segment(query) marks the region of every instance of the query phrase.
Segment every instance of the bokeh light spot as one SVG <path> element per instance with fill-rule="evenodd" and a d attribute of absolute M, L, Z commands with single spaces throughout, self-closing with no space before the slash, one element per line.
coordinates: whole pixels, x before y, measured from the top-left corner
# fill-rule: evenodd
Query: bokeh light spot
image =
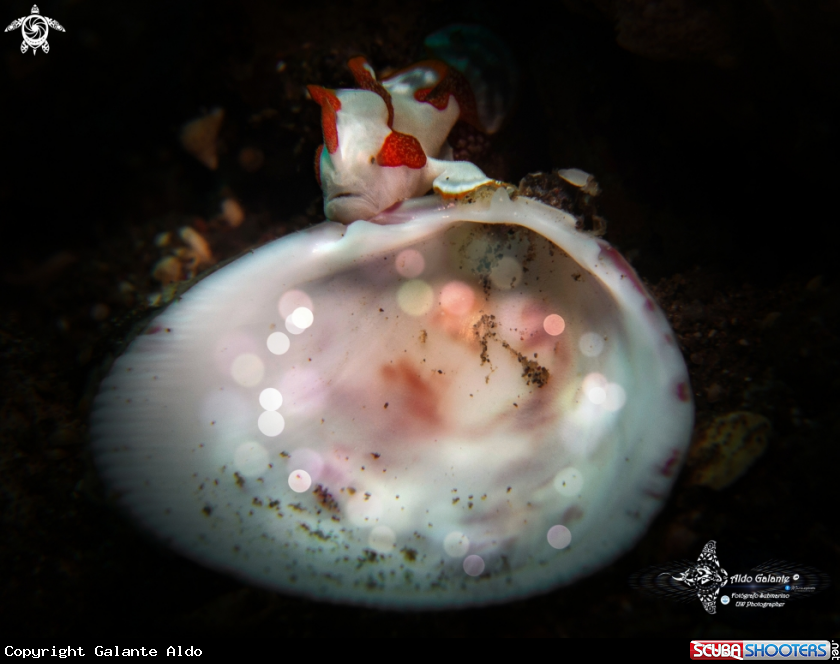
<path fill-rule="evenodd" d="M 293 324 L 297 327 L 303 330 L 308 329 L 314 323 L 314 316 L 312 311 L 306 307 L 299 307 L 294 310 L 290 317 Z"/>
<path fill-rule="evenodd" d="M 290 349 L 290 340 L 288 336 L 281 332 L 274 332 L 268 336 L 266 344 L 269 350 L 272 354 L 279 355 L 285 354 Z"/>
<path fill-rule="evenodd" d="M 599 386 L 595 386 L 588 390 L 587 396 L 591 402 L 597 405 L 603 404 L 606 400 L 606 392 L 605 388 Z"/>
<path fill-rule="evenodd" d="M 544 319 L 543 326 L 546 332 L 547 333 L 552 336 L 558 336 L 565 330 L 565 321 L 559 314 L 550 314 Z"/>
<path fill-rule="evenodd" d="M 484 272 L 488 261 L 491 255 L 495 253 L 493 248 L 487 237 L 483 236 L 479 236 L 471 241 L 467 246 L 466 253 L 467 263 L 472 270 Z"/>
<path fill-rule="evenodd" d="M 471 287 L 465 283 L 460 281 L 453 281 L 446 284 L 441 291 L 440 298 L 440 304 L 446 313 L 459 316 L 467 314 L 473 307 L 475 300 L 475 294 Z"/>
<path fill-rule="evenodd" d="M 276 437 L 284 430 L 285 422 L 283 416 L 277 412 L 272 410 L 266 410 L 259 416 L 258 423 L 259 430 L 265 435 L 269 437 Z"/>
<path fill-rule="evenodd" d="M 381 516 L 383 512 L 382 500 L 376 495 L 364 494 L 359 491 L 347 502 L 347 514 L 350 520 L 354 525 L 362 527 L 374 525 Z"/>
<path fill-rule="evenodd" d="M 583 487 L 584 482 L 582 472 L 574 467 L 570 466 L 558 472 L 554 478 L 553 485 L 556 491 L 562 495 L 568 497 L 573 497 L 579 495 Z"/>
<path fill-rule="evenodd" d="M 457 531 L 452 531 L 444 539 L 443 545 L 446 553 L 452 557 L 463 557 L 469 551 L 469 540 L 467 536 L 461 532 Z"/>
<path fill-rule="evenodd" d="M 298 493 L 306 492 L 310 487 L 312 483 L 310 475 L 304 470 L 295 470 L 289 475 L 288 482 L 291 489 Z"/>
<path fill-rule="evenodd" d="M 395 262 L 397 271 L 401 276 L 411 279 L 418 277 L 422 273 L 425 268 L 425 260 L 422 254 L 418 251 L 414 249 L 405 249 L 398 254 Z"/>
<path fill-rule="evenodd" d="M 267 411 L 276 411 L 282 404 L 283 399 L 281 394 L 276 388 L 266 388 L 260 393 L 259 400 L 261 406 Z"/>
<path fill-rule="evenodd" d="M 381 553 L 386 553 L 392 551 L 396 540 L 396 536 L 393 530 L 389 527 L 380 525 L 373 528 L 368 538 L 369 545 L 375 550 Z"/>
<path fill-rule="evenodd" d="M 593 332 L 589 332 L 581 335 L 579 342 L 579 349 L 586 357 L 596 357 L 600 355 L 604 348 L 604 337 Z"/>
<path fill-rule="evenodd" d="M 285 327 L 287 331 L 291 334 L 296 335 L 302 334 L 305 330 L 304 328 L 299 328 L 294 322 L 294 317 L 290 314 L 285 320 Z"/>
<path fill-rule="evenodd" d="M 247 477 L 252 477 L 258 475 L 263 472 L 268 468 L 268 454 L 264 447 L 258 443 L 254 442 L 247 442 L 238 446 L 234 453 L 234 464 L 238 472 Z"/>
<path fill-rule="evenodd" d="M 258 356 L 251 353 L 244 353 L 237 356 L 232 363 L 230 371 L 232 379 L 240 385 L 246 387 L 252 387 L 260 383 L 264 376 L 265 371 L 263 362 Z"/>
<path fill-rule="evenodd" d="M 571 542 L 571 533 L 569 529 L 562 525 L 555 525 L 548 530 L 547 537 L 548 542 L 554 549 L 563 549 L 569 546 Z"/>
<path fill-rule="evenodd" d="M 490 279 L 497 288 L 504 290 L 509 290 L 514 288 L 520 284 L 522 280 L 522 267 L 516 259 L 510 256 L 504 256 L 494 268 L 490 271 Z"/>
<path fill-rule="evenodd" d="M 429 311 L 433 303 L 434 298 L 434 294 L 430 285 L 424 281 L 416 279 L 405 282 L 401 285 L 397 292 L 397 302 L 401 309 L 406 313 L 413 316 L 419 316 L 424 314 Z"/>
<path fill-rule="evenodd" d="M 479 576 L 485 570 L 485 564 L 482 558 L 477 555 L 471 555 L 464 559 L 463 566 L 465 572 L 471 576 Z"/>
<path fill-rule="evenodd" d="M 608 383 L 606 378 L 600 373 L 593 372 L 587 375 L 583 380 L 582 387 L 584 393 L 589 401 L 597 405 L 603 404 L 606 400 L 607 396 L 606 390 Z"/>
<path fill-rule="evenodd" d="M 278 309 L 281 315 L 284 319 L 288 318 L 296 309 L 303 307 L 308 309 L 314 311 L 313 303 L 311 299 L 305 292 L 298 290 L 290 290 L 283 294 L 278 303 Z"/>
<path fill-rule="evenodd" d="M 602 406 L 607 410 L 615 412 L 619 410 L 626 404 L 626 392 L 621 385 L 614 383 L 610 383 L 605 387 L 606 394 L 606 398 Z"/>
<path fill-rule="evenodd" d="M 306 470 L 314 481 L 318 481 L 324 467 L 324 461 L 322 456 L 314 450 L 307 448 L 300 448 L 291 452 L 288 460 L 291 467 Z"/>

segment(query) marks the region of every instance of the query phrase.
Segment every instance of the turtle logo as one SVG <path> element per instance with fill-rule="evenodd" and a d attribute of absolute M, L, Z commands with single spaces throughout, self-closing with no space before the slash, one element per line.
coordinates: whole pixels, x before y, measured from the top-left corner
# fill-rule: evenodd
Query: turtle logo
<path fill-rule="evenodd" d="M 726 570 L 722 569 L 716 555 L 716 543 L 713 539 L 706 544 L 696 563 L 678 575 L 670 574 L 674 580 L 683 583 L 696 592 L 706 611 L 710 614 L 716 614 L 716 601 L 721 589 L 729 582 L 729 576 Z"/>
<path fill-rule="evenodd" d="M 20 48 L 22 53 L 26 53 L 31 46 L 34 55 L 40 46 L 45 53 L 49 53 L 49 44 L 47 41 L 47 37 L 50 27 L 61 32 L 65 32 L 65 28 L 53 19 L 41 15 L 37 5 L 33 5 L 31 15 L 17 19 L 10 24 L 5 30 L 5 33 L 20 27 L 22 32 L 23 40 Z"/>

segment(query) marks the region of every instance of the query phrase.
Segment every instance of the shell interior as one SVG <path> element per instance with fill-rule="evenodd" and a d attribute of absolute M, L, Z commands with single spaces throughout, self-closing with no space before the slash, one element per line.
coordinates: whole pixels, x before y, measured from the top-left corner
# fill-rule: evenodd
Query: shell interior
<path fill-rule="evenodd" d="M 571 217 L 526 198 L 511 201 L 502 188 L 493 197 L 466 204 L 444 204 L 435 196 L 407 202 L 377 224 L 360 221 L 348 227 L 329 222 L 264 246 L 203 280 L 162 313 L 115 363 L 96 401 L 92 425 L 93 445 L 101 471 L 123 505 L 152 532 L 197 561 L 269 588 L 342 602 L 420 608 L 463 606 L 501 601 L 545 591 L 597 570 L 638 540 L 666 496 L 689 440 L 693 414 L 685 367 L 666 321 L 631 269 L 608 244 L 575 231 Z"/>

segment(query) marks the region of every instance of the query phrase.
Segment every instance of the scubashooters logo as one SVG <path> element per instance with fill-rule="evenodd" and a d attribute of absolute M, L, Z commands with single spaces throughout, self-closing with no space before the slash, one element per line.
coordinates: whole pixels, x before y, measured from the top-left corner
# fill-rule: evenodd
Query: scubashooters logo
<path fill-rule="evenodd" d="M 778 560 L 771 560 L 751 568 L 749 573 L 730 574 L 722 568 L 717 556 L 716 541 L 712 540 L 706 544 L 696 562 L 678 561 L 645 569 L 631 576 L 630 586 L 678 602 L 693 602 L 699 599 L 708 614 L 717 614 L 718 602 L 728 610 L 745 608 L 752 609 L 781 608 L 788 602 L 809 597 L 829 587 L 830 581 L 829 576 L 814 568 Z M 730 594 L 720 594 L 725 587 Z"/>
<path fill-rule="evenodd" d="M 5 28 L 5 33 L 20 27 L 23 38 L 20 48 L 22 53 L 26 53 L 28 49 L 32 48 L 33 56 L 40 47 L 44 53 L 48 53 L 50 48 L 47 38 L 50 27 L 61 32 L 65 32 L 64 27 L 53 19 L 41 15 L 37 5 L 32 5 L 31 15 L 17 19 Z"/>
<path fill-rule="evenodd" d="M 822 660 L 834 659 L 834 649 L 835 643 L 823 640 L 758 641 L 742 640 L 738 641 L 700 640 L 693 640 L 690 644 L 690 659 L 695 660 Z"/>

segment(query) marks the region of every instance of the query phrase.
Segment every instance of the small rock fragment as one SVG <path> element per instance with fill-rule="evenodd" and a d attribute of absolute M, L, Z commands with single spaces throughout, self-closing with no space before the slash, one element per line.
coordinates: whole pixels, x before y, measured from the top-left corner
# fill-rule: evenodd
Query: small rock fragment
<path fill-rule="evenodd" d="M 123 302 L 127 306 L 133 306 L 136 298 L 136 289 L 129 281 L 121 281 L 118 285 L 118 289 Z"/>
<path fill-rule="evenodd" d="M 152 271 L 152 277 L 164 285 L 183 280 L 183 267 L 181 261 L 174 256 L 168 256 L 158 261 Z"/>
<path fill-rule="evenodd" d="M 177 232 L 180 239 L 186 246 L 172 246 L 172 233 L 160 233 L 156 239 L 156 244 L 162 249 L 166 248 L 169 255 L 162 258 L 157 262 L 152 270 L 152 276 L 164 286 L 193 278 L 202 268 L 212 265 L 215 261 L 209 244 L 202 234 L 192 227 L 184 226 Z"/>
<path fill-rule="evenodd" d="M 710 403 L 718 402 L 723 395 L 724 391 L 719 383 L 714 383 L 706 389 L 706 394 L 707 398 Z"/>
<path fill-rule="evenodd" d="M 761 321 L 760 326 L 761 329 L 766 329 L 774 325 L 781 315 L 781 312 L 771 312 Z"/>
<path fill-rule="evenodd" d="M 92 306 L 90 313 L 91 318 L 95 321 L 99 322 L 103 321 L 107 318 L 110 313 L 110 309 L 106 304 L 102 303 L 97 303 Z"/>
<path fill-rule="evenodd" d="M 190 247 L 191 255 L 186 257 L 189 261 L 194 263 L 193 268 L 197 268 L 203 265 L 207 265 L 213 262 L 212 252 L 208 243 L 204 237 L 197 231 L 190 227 L 186 226 L 181 228 L 179 232 L 181 239 Z"/>
<path fill-rule="evenodd" d="M 729 486 L 746 473 L 752 464 L 765 452 L 771 427 L 770 421 L 764 416 L 744 411 L 730 413 L 714 419 L 690 448 L 687 463 L 690 484 L 706 486 L 715 490 L 721 490 Z"/>
<path fill-rule="evenodd" d="M 822 284 L 822 276 L 816 276 L 807 282 L 805 289 L 809 292 L 816 292 L 821 288 Z"/>
<path fill-rule="evenodd" d="M 224 116 L 224 109 L 216 108 L 207 115 L 195 119 L 185 124 L 182 128 L 180 138 L 183 147 L 211 170 L 215 170 L 218 166 L 217 143 L 217 138 Z"/>
<path fill-rule="evenodd" d="M 60 251 L 33 268 L 21 273 L 7 273 L 2 277 L 5 283 L 13 285 L 25 285 L 46 286 L 57 278 L 70 266 L 79 260 L 77 256 L 68 251 Z"/>
<path fill-rule="evenodd" d="M 221 216 L 227 223 L 230 227 L 235 228 L 239 227 L 245 219 L 245 213 L 240 204 L 234 198 L 227 198 L 222 201 L 221 208 Z"/>
<path fill-rule="evenodd" d="M 244 147 L 239 153 L 238 157 L 240 166 L 247 172 L 256 172 L 261 168 L 265 160 L 264 153 L 259 148 L 249 147 Z"/>

